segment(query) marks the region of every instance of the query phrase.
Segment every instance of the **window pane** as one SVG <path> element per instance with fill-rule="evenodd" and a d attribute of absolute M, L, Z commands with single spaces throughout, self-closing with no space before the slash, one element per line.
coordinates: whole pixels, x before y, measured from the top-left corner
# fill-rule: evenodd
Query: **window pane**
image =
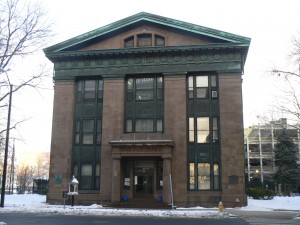
<path fill-rule="evenodd" d="M 197 120 L 197 143 L 209 143 L 209 137 L 210 133 L 209 128 L 209 118 L 207 117 L 198 117 Z"/>
<path fill-rule="evenodd" d="M 96 164 L 96 167 L 95 176 L 100 176 L 100 164 L 98 164 L 100 163 Z"/>
<path fill-rule="evenodd" d="M 92 176 L 92 164 L 83 164 L 81 167 L 81 176 Z"/>
<path fill-rule="evenodd" d="M 209 118 L 207 117 L 198 117 L 197 120 L 197 129 L 200 130 L 209 130 Z"/>
<path fill-rule="evenodd" d="M 83 136 L 83 141 L 82 139 L 83 144 L 93 144 L 93 133 L 84 133 Z"/>
<path fill-rule="evenodd" d="M 158 132 L 162 132 L 163 128 L 163 123 L 162 119 L 157 119 L 157 123 L 156 130 Z"/>
<path fill-rule="evenodd" d="M 136 100 L 149 100 L 153 99 L 154 80 L 153 78 L 139 78 L 137 79 L 136 80 Z"/>
<path fill-rule="evenodd" d="M 128 79 L 127 82 L 127 88 L 128 90 L 132 90 L 133 88 L 133 79 L 131 78 L 132 79 Z"/>
<path fill-rule="evenodd" d="M 126 121 L 126 132 L 132 132 L 132 120 L 130 119 Z"/>
<path fill-rule="evenodd" d="M 218 164 L 214 164 L 214 190 L 219 190 L 219 166 Z"/>
<path fill-rule="evenodd" d="M 189 98 L 193 98 L 193 88 L 194 90 L 193 83 L 193 77 L 188 77 L 188 89 L 189 95 L 188 93 L 189 97 L 188 95 Z"/>
<path fill-rule="evenodd" d="M 75 135 L 75 144 L 79 144 L 80 142 L 80 135 L 81 134 L 77 133 Z"/>
<path fill-rule="evenodd" d="M 194 142 L 194 118 L 189 118 L 189 142 Z"/>
<path fill-rule="evenodd" d="M 140 34 L 142 35 L 138 35 L 138 44 L 137 42 L 138 47 L 151 46 L 152 46 L 152 35 L 150 34 Z"/>
<path fill-rule="evenodd" d="M 103 97 L 103 80 L 99 80 L 98 83 L 98 99 L 102 99 Z"/>
<path fill-rule="evenodd" d="M 130 36 L 132 37 L 128 37 L 126 40 L 125 38 L 124 45 L 125 48 L 134 47 L 134 36 Z"/>
<path fill-rule="evenodd" d="M 156 98 L 158 99 L 162 99 L 163 97 L 163 79 L 162 77 L 158 77 L 157 80 L 157 94 Z"/>
<path fill-rule="evenodd" d="M 83 123 L 83 132 L 93 132 L 94 128 L 94 120 L 84 120 Z"/>
<path fill-rule="evenodd" d="M 198 131 L 197 136 L 197 143 L 209 143 L 209 131 Z"/>
<path fill-rule="evenodd" d="M 208 87 L 208 76 L 197 76 L 196 79 L 196 87 Z"/>
<path fill-rule="evenodd" d="M 80 132 L 80 121 L 78 120 L 76 121 L 75 130 L 76 132 Z"/>
<path fill-rule="evenodd" d="M 137 119 L 136 122 L 135 127 L 135 131 L 138 132 L 153 132 L 153 119 Z"/>
<path fill-rule="evenodd" d="M 197 98 L 207 98 L 208 96 L 208 88 L 198 88 L 196 89 L 197 93 L 196 94 Z"/>
<path fill-rule="evenodd" d="M 198 163 L 198 190 L 209 190 L 210 188 L 210 164 L 208 163 Z"/>
<path fill-rule="evenodd" d="M 189 186 L 190 190 L 195 190 L 195 176 L 194 163 L 190 163 L 189 166 Z"/>
<path fill-rule="evenodd" d="M 212 77 L 211 75 L 211 87 L 216 87 L 217 86 L 217 82 L 216 77 L 214 74 Z"/>
<path fill-rule="evenodd" d="M 214 142 L 218 141 L 219 137 L 218 136 L 218 118 L 214 117 L 213 118 L 213 140 Z"/>
<path fill-rule="evenodd" d="M 161 36 L 157 35 L 155 35 L 155 45 L 158 46 L 165 46 L 165 38 Z"/>
<path fill-rule="evenodd" d="M 84 92 L 85 90 L 84 95 L 85 99 L 91 99 L 95 98 L 95 88 L 96 84 L 95 80 L 87 80 L 89 81 L 85 81 L 85 87 Z"/>
<path fill-rule="evenodd" d="M 78 165 L 76 164 L 74 164 L 73 171 L 73 175 L 78 178 Z"/>

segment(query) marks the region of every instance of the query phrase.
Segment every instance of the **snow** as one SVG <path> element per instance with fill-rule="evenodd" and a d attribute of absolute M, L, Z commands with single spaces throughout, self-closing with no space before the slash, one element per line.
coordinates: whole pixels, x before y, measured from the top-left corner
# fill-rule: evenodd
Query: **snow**
<path fill-rule="evenodd" d="M 100 205 L 94 204 L 87 206 L 76 205 L 72 207 L 69 204 L 64 207 L 62 199 L 62 205 L 51 205 L 46 203 L 46 196 L 34 194 L 27 194 L 19 195 L 15 194 L 13 195 L 5 195 L 5 208 L 0 208 L 0 212 L 10 213 L 14 212 L 35 213 L 63 214 L 70 215 L 91 215 L 114 216 L 144 216 L 167 217 L 180 217 L 201 218 L 199 217 L 211 218 L 230 217 L 231 215 L 225 212 L 221 213 L 218 212 L 218 208 L 205 208 L 201 207 L 187 208 L 177 208 L 176 210 L 134 209 L 120 209 L 104 207 Z M 292 210 L 300 210 L 300 196 L 296 196 L 294 197 L 275 197 L 271 200 L 260 200 L 248 199 L 248 206 L 239 208 L 235 210 L 252 211 L 269 211 Z"/>

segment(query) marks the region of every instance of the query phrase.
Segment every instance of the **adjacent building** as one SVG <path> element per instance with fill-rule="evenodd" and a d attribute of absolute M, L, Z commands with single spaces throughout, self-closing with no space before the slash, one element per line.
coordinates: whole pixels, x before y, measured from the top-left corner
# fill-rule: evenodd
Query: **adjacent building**
<path fill-rule="evenodd" d="M 281 118 L 281 119 L 274 121 L 254 125 L 246 129 L 245 130 L 246 169 L 245 170 L 249 184 L 253 179 L 258 180 L 265 185 L 275 182 L 273 176 L 276 172 L 275 159 L 275 145 L 277 142 L 277 136 L 281 134 L 284 129 L 292 139 L 295 144 L 298 150 L 296 156 L 300 163 L 300 134 L 299 130 L 300 126 L 298 124 L 294 125 L 287 124 L 287 118 Z"/>
<path fill-rule="evenodd" d="M 90 204 L 94 203 L 111 205 L 139 200 L 143 205 L 152 200 L 170 204 L 173 198 L 175 206 L 217 206 L 220 200 L 227 206 L 239 206 L 248 204 L 245 192 L 242 91 L 242 76 L 250 42 L 249 38 L 177 20 L 142 12 L 65 41 L 44 49 L 47 58 L 54 63 L 54 100 L 49 189 L 47 203 L 62 203 L 62 191 L 66 190 L 73 174 L 79 180 L 79 194 L 75 199 L 81 204 Z"/>

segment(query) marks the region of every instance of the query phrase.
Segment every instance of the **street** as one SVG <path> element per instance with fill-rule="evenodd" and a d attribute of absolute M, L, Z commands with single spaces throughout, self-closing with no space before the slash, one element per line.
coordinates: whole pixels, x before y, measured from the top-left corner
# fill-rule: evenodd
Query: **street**
<path fill-rule="evenodd" d="M 95 225 L 100 224 L 123 225 L 130 225 L 134 224 L 139 225 L 198 225 L 248 225 L 249 223 L 240 218 L 216 219 L 201 218 L 197 219 L 191 218 L 168 218 L 146 217 L 114 217 L 92 216 L 88 215 L 84 216 L 64 215 L 58 215 L 48 214 L 44 215 L 40 214 L 10 213 L 0 213 L 0 222 L 4 222 L 8 225 L 30 225 L 34 224 L 45 225 Z"/>

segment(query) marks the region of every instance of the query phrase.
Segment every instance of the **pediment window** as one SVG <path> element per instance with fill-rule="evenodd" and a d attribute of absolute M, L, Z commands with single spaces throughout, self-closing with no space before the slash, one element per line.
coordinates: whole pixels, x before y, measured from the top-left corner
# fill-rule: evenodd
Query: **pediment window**
<path fill-rule="evenodd" d="M 165 46 L 165 37 L 164 37 L 160 35 L 149 33 L 143 33 L 141 34 L 133 35 L 128 37 L 125 39 L 124 40 L 124 48 L 140 47 L 155 46 Z"/>

